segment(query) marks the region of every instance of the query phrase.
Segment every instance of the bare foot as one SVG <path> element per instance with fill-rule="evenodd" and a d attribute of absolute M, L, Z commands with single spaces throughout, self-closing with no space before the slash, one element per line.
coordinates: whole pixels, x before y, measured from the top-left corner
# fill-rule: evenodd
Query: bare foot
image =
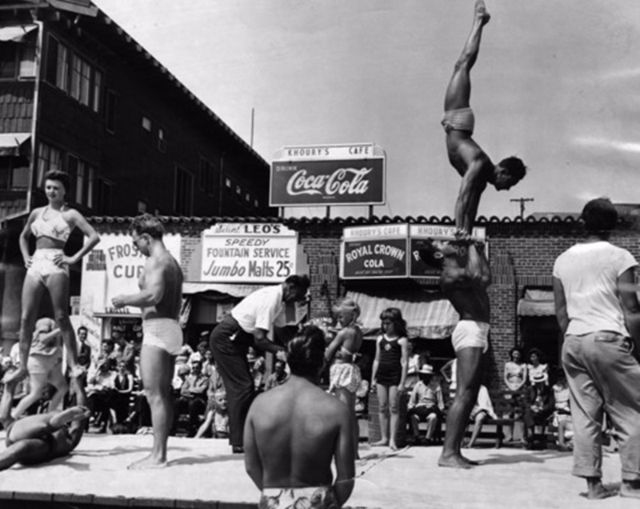
<path fill-rule="evenodd" d="M 480 462 L 472 460 L 466 457 L 461 455 L 462 460 L 472 466 L 477 466 L 481 464 Z"/>
<path fill-rule="evenodd" d="M 640 481 L 622 481 L 620 489 L 620 497 L 640 498 Z"/>
<path fill-rule="evenodd" d="M 389 446 L 392 451 L 398 451 L 398 447 L 395 443 L 391 443 L 390 446 Z"/>
<path fill-rule="evenodd" d="M 616 491 L 606 489 L 602 483 L 595 484 L 589 484 L 587 492 L 581 495 L 588 499 L 592 500 L 596 500 L 603 499 L 616 495 Z"/>
<path fill-rule="evenodd" d="M 472 468 L 472 464 L 466 459 L 459 455 L 453 455 L 448 457 L 441 456 L 438 461 L 438 466 L 442 467 L 464 469 L 468 469 Z"/>
<path fill-rule="evenodd" d="M 491 17 L 487 10 L 485 5 L 484 0 L 476 0 L 475 7 L 475 14 L 477 18 L 481 21 L 482 26 L 486 25 L 489 21 Z"/>
<path fill-rule="evenodd" d="M 164 468 L 168 465 L 166 460 L 158 460 L 150 455 L 131 464 L 126 468 L 129 470 L 134 470 L 157 469 Z"/>
<path fill-rule="evenodd" d="M 383 439 L 381 440 L 380 440 L 371 444 L 371 446 L 386 446 L 389 444 L 388 440 Z"/>

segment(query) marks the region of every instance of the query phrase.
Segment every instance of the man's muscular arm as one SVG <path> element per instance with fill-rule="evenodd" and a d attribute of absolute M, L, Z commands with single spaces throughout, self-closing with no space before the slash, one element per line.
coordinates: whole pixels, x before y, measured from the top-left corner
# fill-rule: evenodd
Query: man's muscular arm
<path fill-rule="evenodd" d="M 463 176 L 455 207 L 455 222 L 458 230 L 470 235 L 474 224 L 479 204 L 480 197 L 487 185 L 487 181 L 483 171 L 484 166 L 486 162 L 483 157 L 477 157 L 472 160 Z"/>

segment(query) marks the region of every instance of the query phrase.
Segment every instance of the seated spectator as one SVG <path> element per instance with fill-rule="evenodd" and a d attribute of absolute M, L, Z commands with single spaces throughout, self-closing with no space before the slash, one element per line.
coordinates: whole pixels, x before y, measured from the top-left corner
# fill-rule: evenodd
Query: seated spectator
<path fill-rule="evenodd" d="M 504 383 L 511 392 L 516 392 L 523 388 L 528 380 L 528 376 L 527 365 L 524 361 L 521 349 L 516 347 L 510 350 L 510 360 L 505 363 L 504 370 Z"/>
<path fill-rule="evenodd" d="M 182 387 L 187 376 L 191 373 L 191 369 L 185 359 L 185 363 L 177 364 L 174 369 L 174 375 L 171 382 L 173 390 L 175 394 L 179 394 Z"/>
<path fill-rule="evenodd" d="M 542 435 L 554 410 L 553 394 L 550 387 L 544 383 L 539 383 L 532 385 L 529 389 L 524 411 L 524 420 L 527 437 L 527 448 L 535 448 L 544 447 L 544 444 L 538 444 L 536 441 L 535 426 L 542 426 L 543 430 Z"/>
<path fill-rule="evenodd" d="M 207 405 L 207 390 L 209 383 L 209 379 L 202 372 L 202 361 L 194 361 L 191 366 L 192 368 L 191 374 L 187 375 L 180 390 L 180 395 L 175 404 L 174 431 L 176 427 L 180 416 L 183 412 L 188 414 L 188 436 L 194 436 L 198 428 L 199 420 L 203 415 Z"/>
<path fill-rule="evenodd" d="M 203 422 L 196 433 L 195 438 L 201 438 L 210 435 L 214 438 L 228 438 L 229 434 L 229 420 L 226 395 L 225 389 L 217 389 L 213 397 L 209 399 L 205 413 L 205 418 Z"/>
<path fill-rule="evenodd" d="M 84 326 L 80 326 L 77 330 L 77 337 L 79 342 L 78 349 L 78 364 L 82 367 L 87 371 L 91 363 L 92 355 L 92 351 L 91 347 L 88 343 L 88 329 Z"/>
<path fill-rule="evenodd" d="M 420 442 L 419 422 L 427 422 L 427 427 L 424 443 L 428 445 L 433 443 L 438 426 L 442 418 L 445 407 L 443 395 L 440 385 L 433 375 L 435 374 L 432 366 L 428 364 L 424 364 L 418 372 L 419 380 L 415 385 L 410 395 L 408 405 L 408 415 L 415 444 Z"/>
<path fill-rule="evenodd" d="M 255 350 L 250 346 L 247 355 L 247 359 L 249 363 L 251 374 L 254 381 L 254 387 L 257 392 L 262 392 L 264 388 L 266 366 L 264 357 L 256 354 Z"/>
<path fill-rule="evenodd" d="M 117 373 L 114 378 L 114 392 L 110 407 L 114 410 L 116 424 L 123 424 L 127 418 L 129 413 L 129 407 L 134 384 L 134 379 L 128 368 L 127 362 L 123 359 L 117 364 Z"/>
<path fill-rule="evenodd" d="M 189 357 L 189 365 L 196 361 L 204 363 L 206 350 L 210 349 L 209 348 L 209 342 L 207 338 L 201 338 L 198 344 L 197 343 L 196 351 L 192 353 Z"/>
<path fill-rule="evenodd" d="M 497 419 L 487 387 L 481 384 L 478 394 L 476 403 L 472 410 L 470 417 L 474 422 L 474 426 L 471 437 L 467 445 L 470 448 L 474 446 L 481 432 L 483 424 L 489 419 Z"/>
<path fill-rule="evenodd" d="M 570 407 L 570 394 L 568 385 L 565 374 L 562 368 L 559 368 L 556 373 L 556 381 L 552 388 L 553 392 L 554 405 L 553 418 L 553 424 L 557 429 L 557 445 L 559 450 L 567 451 L 572 449 L 570 437 L 572 435 L 571 428 L 572 425 Z"/>
<path fill-rule="evenodd" d="M 125 362 L 126 368 L 129 373 L 133 373 L 135 366 L 135 357 L 139 354 L 139 350 L 133 337 L 128 337 L 125 341 L 123 349 L 122 361 Z"/>
<path fill-rule="evenodd" d="M 549 379 L 548 364 L 543 363 L 543 354 L 538 348 L 533 348 L 529 351 L 528 356 L 529 364 L 527 364 L 527 369 L 529 377 L 529 381 L 530 385 L 535 386 L 539 384 L 549 386 Z"/>
<path fill-rule="evenodd" d="M 282 384 L 288 380 L 288 374 L 286 370 L 286 363 L 282 360 L 276 358 L 274 365 L 274 371 L 267 378 L 265 385 L 265 391 Z"/>
<path fill-rule="evenodd" d="M 94 423 L 99 427 L 102 433 L 106 432 L 107 427 L 112 419 L 111 412 L 112 400 L 115 391 L 114 386 L 115 373 L 114 366 L 115 361 L 111 358 L 106 358 L 101 361 L 97 368 L 97 372 L 88 378 L 88 384 L 86 388 L 88 406 L 94 419 Z"/>
<path fill-rule="evenodd" d="M 210 377 L 215 369 L 212 351 L 207 346 L 207 348 L 204 354 L 203 368 L 203 372 L 205 375 Z"/>

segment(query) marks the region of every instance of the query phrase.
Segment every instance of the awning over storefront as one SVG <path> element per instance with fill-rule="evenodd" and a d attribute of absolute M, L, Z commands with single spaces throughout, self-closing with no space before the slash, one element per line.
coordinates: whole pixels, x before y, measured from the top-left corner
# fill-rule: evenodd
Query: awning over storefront
<path fill-rule="evenodd" d="M 409 337 L 422 337 L 432 339 L 441 339 L 449 337 L 460 317 L 447 299 L 426 297 L 422 294 L 409 293 L 392 298 L 375 296 L 353 291 L 348 291 L 346 296 L 356 301 L 361 309 L 360 321 L 365 333 L 379 330 L 380 324 L 380 312 L 389 307 L 396 307 L 400 309 L 404 318 L 407 322 Z"/>
<path fill-rule="evenodd" d="M 28 34 L 37 28 L 37 25 L 33 24 L 29 24 L 27 25 L 17 25 L 0 27 L 0 42 L 6 42 L 8 41 L 19 42 Z"/>
<path fill-rule="evenodd" d="M 79 14 L 95 17 L 98 12 L 98 8 L 92 4 L 91 0 L 47 0 L 54 7 L 63 10 L 73 12 Z"/>
<path fill-rule="evenodd" d="M 0 156 L 18 156 L 20 148 L 30 137 L 30 133 L 25 133 L 21 132 L 19 133 L 0 133 Z"/>
<path fill-rule="evenodd" d="M 183 295 L 190 295 L 212 291 L 229 295 L 233 297 L 243 298 L 255 291 L 268 285 L 252 284 L 213 283 L 201 282 L 184 282 L 182 291 Z"/>
<path fill-rule="evenodd" d="M 551 316 L 555 315 L 555 309 L 553 291 L 549 290 L 527 289 L 523 298 L 519 300 L 517 311 L 519 316 Z"/>

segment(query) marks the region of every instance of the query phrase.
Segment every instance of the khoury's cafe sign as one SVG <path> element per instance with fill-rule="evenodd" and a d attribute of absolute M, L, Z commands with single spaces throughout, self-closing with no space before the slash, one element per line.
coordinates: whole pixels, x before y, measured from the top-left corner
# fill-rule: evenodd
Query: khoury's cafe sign
<path fill-rule="evenodd" d="M 202 232 L 202 260 L 199 280 L 203 282 L 232 283 L 278 283 L 297 272 L 298 241 L 297 233 L 278 223 L 219 223 Z"/>
<path fill-rule="evenodd" d="M 345 228 L 343 232 L 343 240 L 341 244 L 341 254 L 340 277 L 344 279 L 377 278 L 393 278 L 406 277 L 408 273 L 408 224 L 394 224 Z"/>
<path fill-rule="evenodd" d="M 284 147 L 275 156 L 271 168 L 270 191 L 270 206 L 299 206 L 362 205 L 385 204 L 385 153 L 380 147 L 369 143 L 359 144 L 298 146 Z"/>

